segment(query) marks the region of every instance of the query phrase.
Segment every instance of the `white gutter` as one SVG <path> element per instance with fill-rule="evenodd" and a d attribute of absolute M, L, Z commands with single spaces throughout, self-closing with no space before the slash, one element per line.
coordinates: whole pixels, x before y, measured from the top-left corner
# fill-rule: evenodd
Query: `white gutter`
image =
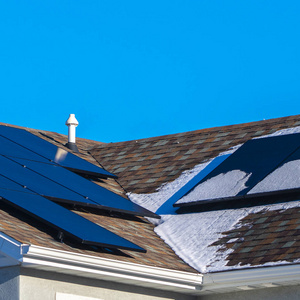
<path fill-rule="evenodd" d="M 291 264 L 267 266 L 204 274 L 184 272 L 173 270 L 108 259 L 52 249 L 38 246 L 23 244 L 0 232 L 0 268 L 3 267 L 19 265 L 22 267 L 50 271 L 78 276 L 110 281 L 139 286 L 188 294 L 201 295 L 237 291 L 267 288 L 279 286 L 286 286 L 300 283 L 300 264 Z"/>
<path fill-rule="evenodd" d="M 286 262 L 286 265 L 279 265 L 265 266 L 254 268 L 242 269 L 213 273 L 203 274 L 203 288 L 200 294 L 213 293 L 218 293 L 222 290 L 227 292 L 232 291 L 251 290 L 269 287 L 274 287 L 291 285 L 300 283 L 300 264 L 293 264 Z"/>
<path fill-rule="evenodd" d="M 192 273 L 154 267 L 109 259 L 96 257 L 63 251 L 31 245 L 28 252 L 23 255 L 22 267 L 38 269 L 70 274 L 74 275 L 100 279 L 153 288 L 180 292 L 183 293 L 193 293 L 201 288 L 202 280 L 202 275 L 197 273 Z"/>

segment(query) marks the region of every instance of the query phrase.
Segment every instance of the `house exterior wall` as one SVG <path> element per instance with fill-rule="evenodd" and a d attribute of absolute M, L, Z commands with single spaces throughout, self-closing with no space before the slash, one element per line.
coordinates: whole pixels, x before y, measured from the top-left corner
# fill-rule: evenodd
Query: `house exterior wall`
<path fill-rule="evenodd" d="M 16 266 L 17 267 L 10 267 L 0 268 L 0 300 L 19 300 L 19 282 L 20 268 Z"/>
<path fill-rule="evenodd" d="M 153 289 L 93 279 L 56 273 L 16 267 L 10 267 L 0 268 L 0 300 L 82 300 L 134 300 L 138 299 L 153 300 L 251 300 L 255 299 L 274 300 L 293 300 L 300 299 L 300 285 L 287 286 L 243 291 L 231 293 L 225 293 L 213 295 L 197 296 L 186 295 Z"/>
<path fill-rule="evenodd" d="M 226 293 L 207 296 L 199 296 L 197 300 L 251 300 L 255 299 L 272 300 L 296 300 L 300 299 L 300 285 L 294 285 L 296 286 L 276 287 L 244 291 L 231 293 Z"/>
<path fill-rule="evenodd" d="M 134 286 L 106 281 L 99 280 L 63 274 L 23 268 L 21 271 L 20 282 L 20 300 L 74 300 L 135 300 L 139 299 L 148 300 L 196 300 L 196 297 L 182 294 L 141 287 Z"/>

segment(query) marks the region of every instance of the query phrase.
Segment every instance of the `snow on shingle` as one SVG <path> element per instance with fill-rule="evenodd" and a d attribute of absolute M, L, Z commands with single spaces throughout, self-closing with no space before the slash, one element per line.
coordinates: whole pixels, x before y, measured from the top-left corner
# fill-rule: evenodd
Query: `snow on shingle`
<path fill-rule="evenodd" d="M 180 177 L 171 183 L 165 184 L 160 187 L 155 193 L 147 194 L 139 194 L 129 193 L 128 195 L 131 201 L 135 203 L 140 203 L 141 206 L 153 212 L 156 212 L 174 193 L 180 189 L 196 175 L 206 167 L 210 162 L 210 161 L 196 166 L 191 170 L 183 172 Z M 169 203 L 171 204 L 167 207 L 168 213 L 175 213 L 176 208 L 172 207 L 173 203 Z"/>
<path fill-rule="evenodd" d="M 128 196 L 134 202 L 154 212 L 167 203 L 168 207 L 164 209 L 165 213 L 161 215 L 161 219 L 157 221 L 155 231 L 174 251 L 181 258 L 187 263 L 201 273 L 221 271 L 248 267 L 250 266 L 226 266 L 228 260 L 227 257 L 233 250 L 231 249 L 225 250 L 220 246 L 212 246 L 215 242 L 224 237 L 223 233 L 242 226 L 238 222 L 250 214 L 273 210 L 283 210 L 294 207 L 300 207 L 300 201 L 253 207 L 249 208 L 231 209 L 177 215 L 171 203 L 167 202 L 170 197 L 207 166 L 211 162 L 209 161 L 196 166 L 191 170 L 183 172 L 181 176 L 174 181 L 163 185 L 157 192 L 150 194 L 137 194 L 129 193 Z M 235 170 L 230 174 L 223 174 L 218 178 L 212 178 L 224 186 L 226 195 L 236 194 L 236 190 L 243 189 L 249 175 L 239 170 Z M 278 170 L 278 174 L 273 174 L 274 178 L 270 177 L 264 184 L 261 190 L 265 189 L 266 187 L 274 189 L 275 183 L 278 184 L 281 178 L 287 175 L 291 170 L 289 165 L 284 166 Z M 198 191 L 202 197 L 211 197 L 212 193 L 216 197 L 225 195 L 211 190 L 210 184 L 206 184 L 207 192 Z M 296 133 L 300 132 L 300 127 L 275 132 L 272 136 L 286 134 Z M 184 198 L 184 202 L 188 202 L 195 201 L 196 193 L 188 193 Z M 278 265 L 289 263 L 285 261 L 279 261 L 256 266 Z M 235 191 L 231 192 L 229 188 L 223 183 L 224 179 Z M 291 186 L 297 184 L 296 179 L 291 179 Z M 294 167 L 298 169 L 300 164 L 297 163 Z M 283 184 L 286 188 L 288 180 Z M 232 184 L 229 179 L 236 182 Z M 236 148 L 229 151 L 234 152 Z"/>

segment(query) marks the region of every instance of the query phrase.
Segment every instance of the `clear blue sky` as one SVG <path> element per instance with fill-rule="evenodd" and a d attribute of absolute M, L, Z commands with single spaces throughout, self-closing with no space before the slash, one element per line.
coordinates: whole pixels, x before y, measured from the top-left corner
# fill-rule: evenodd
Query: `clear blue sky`
<path fill-rule="evenodd" d="M 0 23 L 1 37 L 0 58 L 0 97 L 1 101 L 0 122 L 53 131 L 67 134 L 67 128 L 64 124 L 70 112 L 75 114 L 80 124 L 77 129 L 78 136 L 106 142 L 120 141 L 187 131 L 216 126 L 233 124 L 296 114 L 300 114 L 300 1 L 254 0 L 248 1 L 180 0 L 139 1 L 125 0 L 56 0 L 30 1 L 0 0 Z"/>

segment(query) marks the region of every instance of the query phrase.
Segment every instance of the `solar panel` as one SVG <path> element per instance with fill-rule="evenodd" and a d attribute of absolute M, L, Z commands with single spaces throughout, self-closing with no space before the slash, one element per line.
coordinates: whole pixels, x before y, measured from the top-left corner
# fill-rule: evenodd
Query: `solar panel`
<path fill-rule="evenodd" d="M 42 222 L 56 229 L 61 232 L 66 236 L 74 239 L 83 244 L 93 245 L 102 247 L 122 249 L 132 250 L 140 252 L 146 252 L 144 249 L 113 233 L 100 226 L 95 224 L 80 216 L 38 195 L 26 193 L 0 188 L 0 192 L 1 200 L 10 205 L 32 216 Z"/>
<path fill-rule="evenodd" d="M 173 206 L 183 206 L 194 205 L 205 201 L 218 199 L 222 201 L 229 198 L 246 195 L 250 190 L 270 173 L 274 170 L 290 155 L 300 146 L 300 134 L 287 135 L 264 138 L 256 139 L 248 141 L 203 179 L 200 182 L 193 190 Z"/>
<path fill-rule="evenodd" d="M 300 189 L 300 149 L 298 148 L 295 152 L 284 160 L 278 168 L 277 168 L 267 176 L 250 190 L 247 195 L 277 191 L 289 190 L 294 189 Z"/>
<path fill-rule="evenodd" d="M 144 216 L 155 218 L 160 218 L 159 216 L 124 198 L 82 177 L 59 166 L 55 165 L 41 163 L 34 161 L 26 160 L 18 158 L 10 158 L 13 160 L 33 171 L 44 176 L 49 179 L 82 196 L 87 199 L 96 203 L 103 209 L 113 211 L 123 212 L 128 214 Z"/>
<path fill-rule="evenodd" d="M 44 140 L 38 137 L 31 133 L 21 129 L 0 125 L 0 135 L 14 142 L 39 155 L 64 167 L 76 172 L 85 174 L 92 175 L 99 177 L 108 177 L 117 178 L 117 176 L 84 160 L 77 156 Z"/>
<path fill-rule="evenodd" d="M 25 162 L 23 165 L 3 156 L 0 155 L 0 174 L 4 176 L 35 193 L 55 199 L 59 201 L 68 202 L 87 205 L 88 206 L 99 206 L 98 204 L 90 200 L 85 198 L 79 194 L 35 172 L 25 167 Z M 47 164 L 41 164 L 44 166 Z M 64 169 L 58 166 L 58 168 Z"/>
<path fill-rule="evenodd" d="M 5 189 L 17 191 L 21 192 L 34 194 L 34 192 L 30 190 L 26 187 L 11 180 L 4 176 L 0 175 L 0 189 Z"/>
<path fill-rule="evenodd" d="M 0 136 L 0 155 L 23 158 L 47 163 L 46 162 L 50 163 L 51 162 L 47 159 L 23 147 L 6 138 L 2 136 Z"/>

